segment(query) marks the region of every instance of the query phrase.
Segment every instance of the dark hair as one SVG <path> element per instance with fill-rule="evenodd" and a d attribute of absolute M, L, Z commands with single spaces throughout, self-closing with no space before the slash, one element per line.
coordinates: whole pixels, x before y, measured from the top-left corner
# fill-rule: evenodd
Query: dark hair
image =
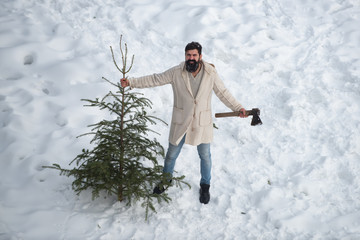
<path fill-rule="evenodd" d="M 200 56 L 202 53 L 202 46 L 197 42 L 190 42 L 192 43 L 188 43 L 185 48 L 185 52 L 189 50 L 197 49 Z"/>

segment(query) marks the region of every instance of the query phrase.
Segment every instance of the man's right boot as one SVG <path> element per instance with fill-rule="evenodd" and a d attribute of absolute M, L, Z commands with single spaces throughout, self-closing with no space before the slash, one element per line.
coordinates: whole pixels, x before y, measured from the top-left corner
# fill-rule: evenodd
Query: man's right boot
<path fill-rule="evenodd" d="M 153 190 L 153 194 L 160 194 L 164 192 L 170 185 L 172 181 L 171 179 L 169 182 L 169 185 L 167 185 L 163 183 L 159 183 Z"/>
<path fill-rule="evenodd" d="M 210 195 L 209 191 L 210 185 L 206 184 L 200 184 L 200 199 L 199 197 L 200 203 L 202 203 L 207 204 L 210 200 Z"/>
<path fill-rule="evenodd" d="M 165 190 L 164 186 L 162 185 L 164 184 L 159 184 L 154 188 L 153 193 L 154 194 L 160 194 L 164 192 Z"/>

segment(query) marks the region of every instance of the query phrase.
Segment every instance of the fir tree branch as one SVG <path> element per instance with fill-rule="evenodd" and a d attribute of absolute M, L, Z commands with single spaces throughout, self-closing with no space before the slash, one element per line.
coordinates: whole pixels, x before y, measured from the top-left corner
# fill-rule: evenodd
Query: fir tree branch
<path fill-rule="evenodd" d="M 112 48 L 110 45 L 110 48 L 112 56 L 113 62 L 118 70 L 122 73 L 123 73 L 123 70 L 118 67 L 120 66 L 118 66 L 114 56 L 114 53 Z"/>

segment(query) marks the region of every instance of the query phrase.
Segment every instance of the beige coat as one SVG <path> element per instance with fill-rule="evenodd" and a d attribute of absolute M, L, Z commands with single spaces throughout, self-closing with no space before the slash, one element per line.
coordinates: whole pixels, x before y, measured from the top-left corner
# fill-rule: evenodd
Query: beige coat
<path fill-rule="evenodd" d="M 185 62 L 166 71 L 159 74 L 155 74 L 137 78 L 129 78 L 130 87 L 137 88 L 145 88 L 159 86 L 167 84 L 172 84 L 174 101 L 173 104 L 173 110 L 169 138 L 170 143 L 174 145 L 178 145 L 184 135 L 186 134 L 185 144 L 198 145 L 202 143 L 210 143 L 213 138 L 213 126 L 211 106 L 212 92 L 213 90 L 218 98 L 228 107 L 234 111 L 240 110 L 242 106 L 231 94 L 225 86 L 212 65 L 203 61 L 204 65 L 204 75 L 196 97 L 194 97 L 191 88 L 188 75 L 185 69 Z"/>

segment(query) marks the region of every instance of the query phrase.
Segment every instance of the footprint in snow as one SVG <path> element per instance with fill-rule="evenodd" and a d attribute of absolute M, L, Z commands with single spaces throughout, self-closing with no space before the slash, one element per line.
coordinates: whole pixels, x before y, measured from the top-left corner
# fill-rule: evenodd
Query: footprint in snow
<path fill-rule="evenodd" d="M 24 62 L 23 60 L 24 65 L 32 65 L 34 63 L 35 59 L 35 55 L 33 54 L 29 54 L 24 57 Z"/>

